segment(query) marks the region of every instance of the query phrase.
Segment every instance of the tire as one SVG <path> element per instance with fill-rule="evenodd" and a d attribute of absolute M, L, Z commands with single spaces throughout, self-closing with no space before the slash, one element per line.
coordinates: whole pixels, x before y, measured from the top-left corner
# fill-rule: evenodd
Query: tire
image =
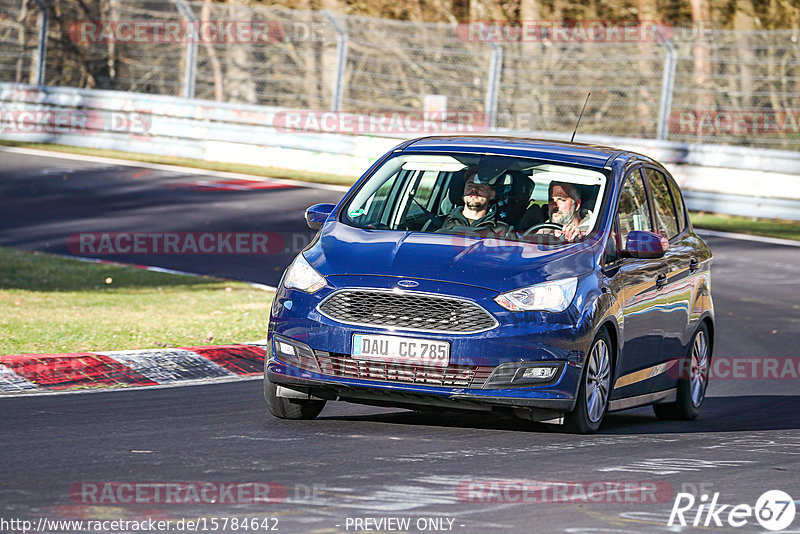
<path fill-rule="evenodd" d="M 264 381 L 264 393 L 270 413 L 277 418 L 295 420 L 308 420 L 316 418 L 322 411 L 326 403 L 326 400 L 308 400 L 283 398 L 277 396 L 277 385 L 266 379 Z"/>
<path fill-rule="evenodd" d="M 595 337 L 588 353 L 579 385 L 575 408 L 565 415 L 565 430 L 572 433 L 586 434 L 595 432 L 599 429 L 608 407 L 611 388 L 611 382 L 613 363 L 610 338 L 606 330 L 602 329 Z"/>
<path fill-rule="evenodd" d="M 708 376 L 711 358 L 711 344 L 706 325 L 702 324 L 695 333 L 689 346 L 686 360 L 680 362 L 681 367 L 677 390 L 677 397 L 675 402 L 658 404 L 653 405 L 654 414 L 660 419 L 669 420 L 693 420 L 697 418 L 704 399 L 708 384 Z"/>

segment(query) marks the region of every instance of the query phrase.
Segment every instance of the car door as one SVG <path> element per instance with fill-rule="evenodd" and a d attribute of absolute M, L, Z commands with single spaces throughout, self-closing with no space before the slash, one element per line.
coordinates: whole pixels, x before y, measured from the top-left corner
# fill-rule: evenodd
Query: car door
<path fill-rule="evenodd" d="M 663 329 L 659 316 L 657 279 L 664 270 L 663 259 L 620 258 L 614 279 L 622 311 L 620 334 L 620 353 L 617 363 L 616 379 L 611 399 L 641 395 L 651 391 L 649 374 L 659 362 Z M 648 200 L 645 182 L 639 167 L 628 173 L 622 185 L 617 210 L 617 222 L 620 247 L 624 247 L 628 233 L 634 230 L 652 231 L 652 221 L 650 204 Z"/>
<path fill-rule="evenodd" d="M 673 387 L 678 370 L 678 359 L 682 356 L 684 343 L 687 333 L 692 295 L 693 278 L 697 263 L 692 264 L 693 245 L 686 229 L 686 223 L 680 197 L 675 198 L 675 192 L 670 183 L 671 179 L 662 171 L 648 166 L 645 171 L 652 202 L 655 231 L 669 240 L 669 246 L 663 259 L 664 269 L 659 275 L 660 280 L 657 298 L 659 305 L 658 317 L 663 329 L 663 335 L 658 362 L 669 371 L 655 376 L 651 382 L 651 390 L 658 391 Z"/>

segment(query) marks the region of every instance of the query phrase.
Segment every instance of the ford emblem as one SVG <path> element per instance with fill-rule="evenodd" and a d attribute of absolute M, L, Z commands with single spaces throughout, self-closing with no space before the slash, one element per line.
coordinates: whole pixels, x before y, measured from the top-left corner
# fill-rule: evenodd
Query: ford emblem
<path fill-rule="evenodd" d="M 397 285 L 406 288 L 411 288 L 416 287 L 420 284 L 418 282 L 411 280 L 402 280 L 397 283 Z"/>

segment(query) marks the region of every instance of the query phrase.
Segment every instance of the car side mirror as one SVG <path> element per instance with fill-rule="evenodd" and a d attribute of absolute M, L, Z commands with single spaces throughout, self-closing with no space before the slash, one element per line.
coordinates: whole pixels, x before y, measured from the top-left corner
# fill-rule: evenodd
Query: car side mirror
<path fill-rule="evenodd" d="M 305 214 L 305 219 L 309 229 L 316 230 L 320 229 L 325 221 L 332 212 L 335 207 L 334 204 L 323 203 L 314 205 L 306 209 Z"/>
<path fill-rule="evenodd" d="M 626 257 L 642 259 L 653 259 L 663 257 L 668 248 L 669 244 L 668 240 L 664 237 L 658 234 L 648 231 L 630 231 L 627 236 L 625 249 L 622 252 L 622 256 Z"/>

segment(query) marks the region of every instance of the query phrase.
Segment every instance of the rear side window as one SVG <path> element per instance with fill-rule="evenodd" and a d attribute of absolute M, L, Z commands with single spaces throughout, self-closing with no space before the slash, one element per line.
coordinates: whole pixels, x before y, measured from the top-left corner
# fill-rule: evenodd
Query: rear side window
<path fill-rule="evenodd" d="M 627 236 L 630 231 L 650 231 L 650 214 L 645 191 L 640 171 L 637 169 L 627 176 L 624 182 L 620 197 L 618 213 L 619 219 L 619 239 L 622 247 L 624 247 L 627 241 Z"/>
<path fill-rule="evenodd" d="M 666 178 L 664 174 L 653 169 L 647 169 L 646 172 L 651 187 L 650 188 L 652 194 L 657 226 L 657 232 L 666 238 L 670 239 L 679 233 L 679 228 L 675 208 Z"/>

